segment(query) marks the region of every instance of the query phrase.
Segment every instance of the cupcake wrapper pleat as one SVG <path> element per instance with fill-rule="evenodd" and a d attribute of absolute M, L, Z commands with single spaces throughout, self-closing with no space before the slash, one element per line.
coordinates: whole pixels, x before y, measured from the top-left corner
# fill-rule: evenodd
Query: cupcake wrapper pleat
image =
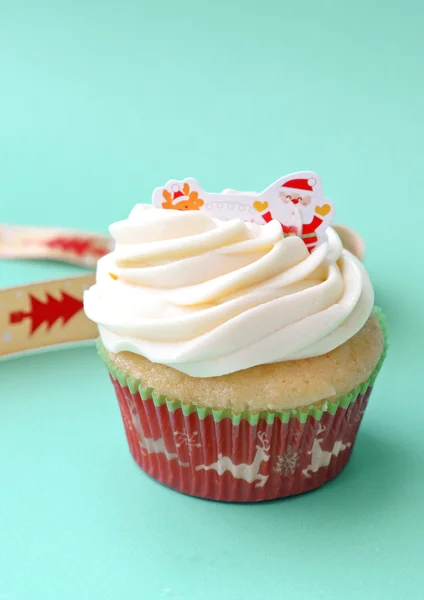
<path fill-rule="evenodd" d="M 120 372 L 108 359 L 104 349 L 99 345 L 100 354 L 105 361 L 118 399 L 130 451 L 136 463 L 155 480 L 180 492 L 208 499 L 235 502 L 254 502 L 290 496 L 309 491 L 321 486 L 338 475 L 349 461 L 360 424 L 376 378 L 385 356 L 387 341 L 380 362 L 368 381 L 349 394 L 319 408 L 315 406 L 278 412 L 262 411 L 256 414 L 248 413 L 235 414 L 229 409 L 220 411 L 189 405 L 154 394 L 151 389 Z M 376 310 L 386 339 L 386 327 L 381 312 Z"/>
<path fill-rule="evenodd" d="M 159 482 L 183 493 L 210 499 L 235 502 L 251 502 L 283 497 L 302 493 L 318 487 L 337 476 L 348 462 L 371 391 L 371 386 L 346 408 L 339 407 L 334 415 L 326 411 L 319 421 L 309 415 L 304 423 L 294 417 L 285 424 L 280 418 L 269 424 L 263 417 L 253 426 L 245 419 L 235 426 L 228 417 L 216 422 L 211 413 L 202 419 L 196 411 L 184 416 L 181 409 L 169 411 L 165 403 L 156 407 L 152 399 L 143 400 L 138 393 L 131 393 L 128 387 L 123 387 L 111 376 L 119 403 L 130 450 L 135 461 L 145 472 Z"/>

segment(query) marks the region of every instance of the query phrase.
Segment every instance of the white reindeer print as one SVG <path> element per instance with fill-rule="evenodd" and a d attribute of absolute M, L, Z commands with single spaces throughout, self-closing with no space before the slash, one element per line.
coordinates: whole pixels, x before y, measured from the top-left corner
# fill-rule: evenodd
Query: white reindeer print
<path fill-rule="evenodd" d="M 132 397 L 129 396 L 126 398 L 131 412 L 132 421 L 140 439 L 139 440 L 140 450 L 144 455 L 148 454 L 161 453 L 165 455 L 168 461 L 175 459 L 179 462 L 180 466 L 188 467 L 189 463 L 180 462 L 178 455 L 175 453 L 170 453 L 166 448 L 163 438 L 154 439 L 145 437 L 135 403 Z"/>
<path fill-rule="evenodd" d="M 139 432 L 140 438 L 140 448 L 143 454 L 148 454 L 161 453 L 165 455 L 168 461 L 175 459 L 179 462 L 180 466 L 187 467 L 189 466 L 189 463 L 185 463 L 180 461 L 177 454 L 168 452 L 165 446 L 163 438 L 159 438 L 156 440 L 152 438 L 146 438 L 143 434 Z"/>
<path fill-rule="evenodd" d="M 315 437 L 313 444 L 312 450 L 307 453 L 311 456 L 311 464 L 306 469 L 302 470 L 302 474 L 307 478 L 311 478 L 310 472 L 317 472 L 320 467 L 328 466 L 333 455 L 334 456 L 338 456 L 340 452 L 345 450 L 351 446 L 351 443 L 343 444 L 342 441 L 336 441 L 331 451 L 324 451 L 321 447 L 322 438 Z M 317 436 L 324 432 L 326 428 L 320 425 L 318 431 Z"/>
<path fill-rule="evenodd" d="M 255 487 L 263 487 L 267 481 L 269 476 L 260 474 L 259 470 L 261 463 L 270 459 L 269 451 L 270 449 L 270 444 L 264 432 L 260 432 L 258 436 L 260 443 L 256 447 L 257 450 L 253 462 L 250 464 L 243 463 L 239 464 L 234 464 L 230 458 L 219 454 L 217 462 L 207 465 L 200 465 L 196 467 L 196 471 L 202 470 L 214 470 L 220 475 L 227 471 L 231 472 L 235 479 L 242 479 L 249 483 L 257 481 Z"/>

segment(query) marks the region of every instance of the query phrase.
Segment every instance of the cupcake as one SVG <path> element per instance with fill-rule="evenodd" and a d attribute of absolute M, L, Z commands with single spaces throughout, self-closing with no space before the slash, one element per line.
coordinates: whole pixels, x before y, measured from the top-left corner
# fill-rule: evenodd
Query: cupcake
<path fill-rule="evenodd" d="M 137 205 L 126 220 L 113 224 L 110 229 L 116 244 L 115 250 L 98 261 L 96 284 L 84 294 L 85 314 L 99 326 L 98 351 L 108 370 L 119 403 L 130 451 L 137 464 L 155 480 L 183 493 L 215 500 L 243 502 L 267 500 L 301 493 L 317 488 L 339 474 L 348 462 L 368 400 L 385 355 L 386 331 L 382 312 L 374 306 L 374 292 L 363 264 L 342 246 L 339 236 L 331 227 L 326 230 L 324 240 L 310 252 L 301 237 L 285 235 L 278 220 L 262 225 L 237 219 L 221 221 L 199 210 L 165 210 L 147 205 Z"/>

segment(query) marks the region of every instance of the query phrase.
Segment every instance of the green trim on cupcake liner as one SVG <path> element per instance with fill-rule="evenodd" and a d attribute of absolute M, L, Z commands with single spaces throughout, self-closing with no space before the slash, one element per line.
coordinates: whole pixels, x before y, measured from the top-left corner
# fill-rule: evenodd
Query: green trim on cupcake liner
<path fill-rule="evenodd" d="M 384 345 L 382 354 L 376 367 L 367 381 L 363 383 L 348 394 L 337 398 L 334 402 L 324 401 L 321 408 L 311 404 L 305 411 L 305 407 L 275 411 L 263 410 L 254 414 L 246 409 L 239 413 L 235 413 L 231 408 L 215 410 L 209 407 L 201 407 L 185 403 L 180 400 L 170 400 L 167 396 L 155 393 L 153 388 L 145 386 L 142 381 L 133 379 L 115 366 L 108 356 L 107 352 L 100 339 L 97 340 L 97 349 L 99 355 L 113 379 L 118 380 L 122 387 L 128 387 L 131 393 L 139 393 L 143 401 L 152 399 L 156 407 L 165 404 L 171 413 L 181 409 L 185 417 L 196 411 L 199 418 L 204 420 L 208 415 L 212 415 L 215 422 L 219 422 L 225 418 L 231 418 L 233 425 L 238 425 L 242 419 L 246 419 L 252 425 L 257 425 L 260 419 L 265 419 L 268 424 L 272 424 L 277 417 L 284 423 L 288 423 L 291 418 L 295 417 L 302 423 L 306 422 L 309 415 L 319 422 L 326 411 L 333 416 L 339 407 L 346 408 L 357 399 L 358 395 L 365 393 L 368 387 L 373 385 L 385 359 L 388 347 L 388 335 L 386 319 L 380 307 L 374 307 L 373 311 L 378 320 L 384 336 Z"/>

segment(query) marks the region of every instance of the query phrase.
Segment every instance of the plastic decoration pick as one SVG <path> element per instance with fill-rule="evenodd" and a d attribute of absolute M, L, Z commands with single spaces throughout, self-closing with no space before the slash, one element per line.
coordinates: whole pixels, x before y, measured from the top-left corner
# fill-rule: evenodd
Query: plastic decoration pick
<path fill-rule="evenodd" d="M 276 181 L 261 193 L 236 192 L 232 190 L 225 190 L 221 193 L 208 193 L 203 190 L 195 179 L 189 178 L 182 181 L 170 180 L 165 187 L 156 188 L 151 201 L 155 207 L 182 211 L 191 210 L 198 210 L 220 220 L 240 219 L 258 224 L 264 224 L 276 219 L 280 222 L 285 235 L 297 235 L 302 238 L 310 252 L 325 239 L 325 231 L 332 221 L 334 214 L 333 204 L 323 196 L 321 181 L 316 173 L 305 171 L 288 175 Z"/>

